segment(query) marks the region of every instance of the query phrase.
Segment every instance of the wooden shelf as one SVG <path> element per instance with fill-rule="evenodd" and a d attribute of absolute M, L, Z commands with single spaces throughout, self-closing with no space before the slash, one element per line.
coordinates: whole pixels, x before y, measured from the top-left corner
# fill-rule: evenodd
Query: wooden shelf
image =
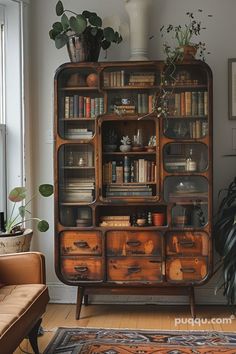
<path fill-rule="evenodd" d="M 112 152 L 103 152 L 103 155 L 112 156 L 117 156 L 134 155 L 156 155 L 156 151 L 150 152 L 144 150 L 142 151 L 136 151 L 122 152 L 118 151 Z"/>
<path fill-rule="evenodd" d="M 70 86 L 72 87 L 67 86 L 65 87 L 60 88 L 60 91 L 97 91 L 100 89 L 97 87 L 81 86 Z"/>

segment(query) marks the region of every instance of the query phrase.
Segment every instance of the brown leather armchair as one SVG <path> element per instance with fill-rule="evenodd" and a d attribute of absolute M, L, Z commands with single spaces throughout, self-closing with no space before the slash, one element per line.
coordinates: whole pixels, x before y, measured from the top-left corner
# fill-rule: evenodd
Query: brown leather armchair
<path fill-rule="evenodd" d="M 46 306 L 49 301 L 48 289 L 45 283 L 45 258 L 40 252 L 26 252 L 24 253 L 17 253 L 0 255 L 0 344 L 0 352 L 6 354 L 12 354 L 19 345 L 23 339 L 27 336 L 35 353 L 39 354 L 37 339 L 38 330 L 41 322 L 41 318 L 46 309 Z"/>

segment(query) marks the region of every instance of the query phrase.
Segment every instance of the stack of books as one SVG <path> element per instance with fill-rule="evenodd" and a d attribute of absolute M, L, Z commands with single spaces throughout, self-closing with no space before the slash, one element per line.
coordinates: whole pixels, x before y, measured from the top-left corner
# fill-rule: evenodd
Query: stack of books
<path fill-rule="evenodd" d="M 126 215 L 121 215 L 123 216 L 101 216 L 100 219 L 101 222 L 100 222 L 99 226 L 105 227 L 107 226 L 111 227 L 118 226 L 131 226 L 130 220 L 130 216 Z"/>
<path fill-rule="evenodd" d="M 93 134 L 94 133 L 86 128 L 69 128 L 66 131 L 66 135 L 64 136 L 68 139 L 88 139 L 92 138 Z"/>
<path fill-rule="evenodd" d="M 124 184 L 120 185 L 116 184 L 110 184 L 106 186 L 106 197 L 129 197 L 127 196 L 135 197 L 152 196 L 152 189 L 151 187 L 144 184 L 131 184 L 133 185 L 128 184 Z"/>
<path fill-rule="evenodd" d="M 62 194 L 62 198 L 64 202 L 79 203 L 88 203 L 93 201 L 94 199 L 94 195 L 95 183 L 93 178 L 71 178 L 66 181 L 65 185 L 61 187 Z"/>
<path fill-rule="evenodd" d="M 134 72 L 130 74 L 129 79 L 128 85 L 131 86 L 153 86 L 155 82 L 155 73 L 153 72 Z"/>

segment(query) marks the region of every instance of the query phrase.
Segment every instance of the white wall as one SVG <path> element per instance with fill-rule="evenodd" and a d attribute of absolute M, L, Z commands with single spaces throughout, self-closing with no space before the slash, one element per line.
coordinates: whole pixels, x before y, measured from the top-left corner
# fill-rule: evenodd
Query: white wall
<path fill-rule="evenodd" d="M 185 11 L 195 11 L 201 7 L 205 13 L 213 14 L 213 18 L 206 18 L 205 22 L 207 29 L 201 36 L 201 40 L 205 41 L 211 54 L 207 58 L 207 62 L 212 67 L 214 82 L 214 194 L 217 197 L 217 191 L 228 184 L 235 175 L 236 169 L 235 158 L 223 158 L 223 154 L 230 151 L 232 146 L 232 128 L 236 128 L 236 121 L 229 121 L 227 112 L 228 108 L 227 97 L 227 58 L 236 58 L 235 28 L 236 0 L 164 0 L 153 0 L 153 10 L 150 17 L 150 34 L 156 36 L 149 43 L 150 59 L 162 59 L 161 44 L 159 30 L 162 24 L 178 24 L 185 23 L 186 18 Z M 46 182 L 53 182 L 53 146 L 50 132 L 53 128 L 53 79 L 56 68 L 63 63 L 69 61 L 65 47 L 57 51 L 53 41 L 49 39 L 48 32 L 52 23 L 56 21 L 55 8 L 56 0 L 31 0 L 31 23 L 30 27 L 31 45 L 31 62 L 30 66 L 31 74 L 31 112 L 33 141 L 32 150 L 33 180 L 35 185 Z M 50 221 L 51 228 L 46 234 L 34 235 L 34 248 L 41 251 L 46 255 L 47 271 L 47 281 L 50 287 L 51 300 L 61 302 L 75 302 L 75 289 L 61 284 L 57 278 L 54 271 L 53 216 L 53 199 L 42 201 L 38 201 L 35 207 L 39 215 Z M 95 11 L 102 17 L 109 16 L 114 14 L 119 15 L 122 21 L 129 21 L 124 6 L 123 0 L 64 0 L 65 7 L 79 11 L 86 9 Z M 198 289 L 197 298 L 199 303 L 221 302 L 222 298 L 214 296 L 213 280 L 204 287 Z M 125 42 L 118 46 L 114 45 L 108 52 L 108 60 L 129 60 L 129 43 Z M 118 301 L 131 301 L 130 297 L 117 297 Z M 152 296 L 142 300 L 154 302 L 157 300 Z M 101 53 L 100 60 L 104 59 Z M 137 297 L 133 300 L 140 301 Z M 97 300 L 102 301 L 103 297 Z"/>

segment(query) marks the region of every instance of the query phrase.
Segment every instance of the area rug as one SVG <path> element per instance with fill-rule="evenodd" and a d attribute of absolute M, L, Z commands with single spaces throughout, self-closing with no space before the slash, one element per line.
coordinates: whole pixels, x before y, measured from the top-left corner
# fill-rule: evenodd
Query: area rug
<path fill-rule="evenodd" d="M 187 354 L 191 353 L 198 354 L 217 354 L 219 353 L 236 354 L 236 333 L 195 331 L 165 331 L 143 330 L 130 330 L 90 328 L 65 328 L 59 327 L 54 337 L 43 354 L 51 354 L 55 353 L 66 354 L 158 354 Z"/>

